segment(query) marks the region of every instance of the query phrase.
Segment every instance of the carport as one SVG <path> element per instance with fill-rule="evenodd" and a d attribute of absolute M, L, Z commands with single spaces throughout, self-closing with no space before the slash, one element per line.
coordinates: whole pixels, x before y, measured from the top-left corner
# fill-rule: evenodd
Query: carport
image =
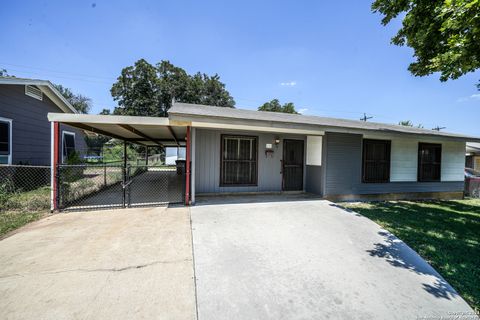
<path fill-rule="evenodd" d="M 48 118 L 51 123 L 51 159 L 52 177 L 51 206 L 52 210 L 66 209 L 68 207 L 77 207 L 82 209 L 90 207 L 118 207 L 143 206 L 170 203 L 190 203 L 190 166 L 191 150 L 190 135 L 191 129 L 188 122 L 172 121 L 164 117 L 151 117 L 77 114 L 49 113 Z M 119 165 L 94 165 L 88 164 L 74 165 L 62 163 L 61 158 L 63 143 L 60 133 L 61 126 L 69 126 L 116 139 L 123 142 L 123 163 Z M 148 156 L 144 165 L 132 165 L 128 163 L 128 153 L 127 143 L 133 143 L 147 148 L 152 147 L 186 147 L 186 159 L 185 168 L 180 170 L 162 165 L 153 165 L 148 163 Z"/>

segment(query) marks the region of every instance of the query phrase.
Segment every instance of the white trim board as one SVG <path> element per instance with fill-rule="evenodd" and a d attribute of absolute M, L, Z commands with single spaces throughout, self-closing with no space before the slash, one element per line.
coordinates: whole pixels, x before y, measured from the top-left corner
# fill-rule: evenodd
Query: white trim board
<path fill-rule="evenodd" d="M 11 165 L 12 164 L 13 152 L 13 121 L 12 119 L 0 117 L 0 121 L 9 123 L 9 152 L 8 157 L 7 164 Z"/>

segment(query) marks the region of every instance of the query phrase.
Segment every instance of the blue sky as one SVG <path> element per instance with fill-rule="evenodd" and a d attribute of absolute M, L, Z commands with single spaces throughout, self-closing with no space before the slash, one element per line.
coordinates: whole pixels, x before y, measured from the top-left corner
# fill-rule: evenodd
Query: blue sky
<path fill-rule="evenodd" d="M 237 103 L 237 107 L 254 109 L 264 102 L 278 97 L 282 102 L 292 101 L 304 114 L 357 119 L 365 113 L 374 117 L 372 121 L 396 123 L 400 120 L 410 120 L 430 128 L 438 125 L 447 127 L 447 131 L 463 133 L 480 136 L 480 93 L 475 86 L 480 78 L 480 72 L 469 74 L 457 80 L 441 83 L 436 75 L 420 78 L 414 77 L 406 70 L 413 54 L 410 48 L 392 46 L 389 40 L 399 26 L 399 20 L 387 28 L 380 25 L 380 16 L 370 13 L 370 1 L 110 1 L 101 0 L 81 1 L 4 1 L 0 13 L 0 67 L 18 76 L 46 79 L 62 84 L 92 98 L 94 106 L 92 113 L 115 106 L 109 90 L 122 68 L 143 57 L 153 64 L 163 59 L 168 60 L 190 72 L 218 73 Z"/>

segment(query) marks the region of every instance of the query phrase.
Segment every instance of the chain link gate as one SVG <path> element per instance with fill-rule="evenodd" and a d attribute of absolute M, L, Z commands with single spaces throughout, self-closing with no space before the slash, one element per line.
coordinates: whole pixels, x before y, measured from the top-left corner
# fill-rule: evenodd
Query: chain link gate
<path fill-rule="evenodd" d="M 144 165 L 129 165 L 125 167 L 121 165 L 68 165 L 60 164 L 56 176 L 58 189 L 57 195 L 58 207 L 61 210 L 93 209 L 106 208 L 162 205 L 172 203 L 183 203 L 185 194 L 185 173 L 183 169 L 172 166 Z"/>

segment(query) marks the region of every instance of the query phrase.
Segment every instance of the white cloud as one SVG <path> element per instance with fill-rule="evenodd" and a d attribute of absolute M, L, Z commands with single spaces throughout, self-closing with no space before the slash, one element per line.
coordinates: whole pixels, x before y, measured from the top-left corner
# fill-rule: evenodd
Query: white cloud
<path fill-rule="evenodd" d="M 463 97 L 458 99 L 457 102 L 464 102 L 470 100 L 478 100 L 476 99 L 480 100 L 480 94 L 473 94 L 467 97 Z"/>
<path fill-rule="evenodd" d="M 299 115 L 300 114 L 304 114 L 308 112 L 308 108 L 302 108 L 298 110 Z"/>
<path fill-rule="evenodd" d="M 297 83 L 295 81 L 291 81 L 289 82 L 281 82 L 280 85 L 283 86 L 296 86 Z"/>

